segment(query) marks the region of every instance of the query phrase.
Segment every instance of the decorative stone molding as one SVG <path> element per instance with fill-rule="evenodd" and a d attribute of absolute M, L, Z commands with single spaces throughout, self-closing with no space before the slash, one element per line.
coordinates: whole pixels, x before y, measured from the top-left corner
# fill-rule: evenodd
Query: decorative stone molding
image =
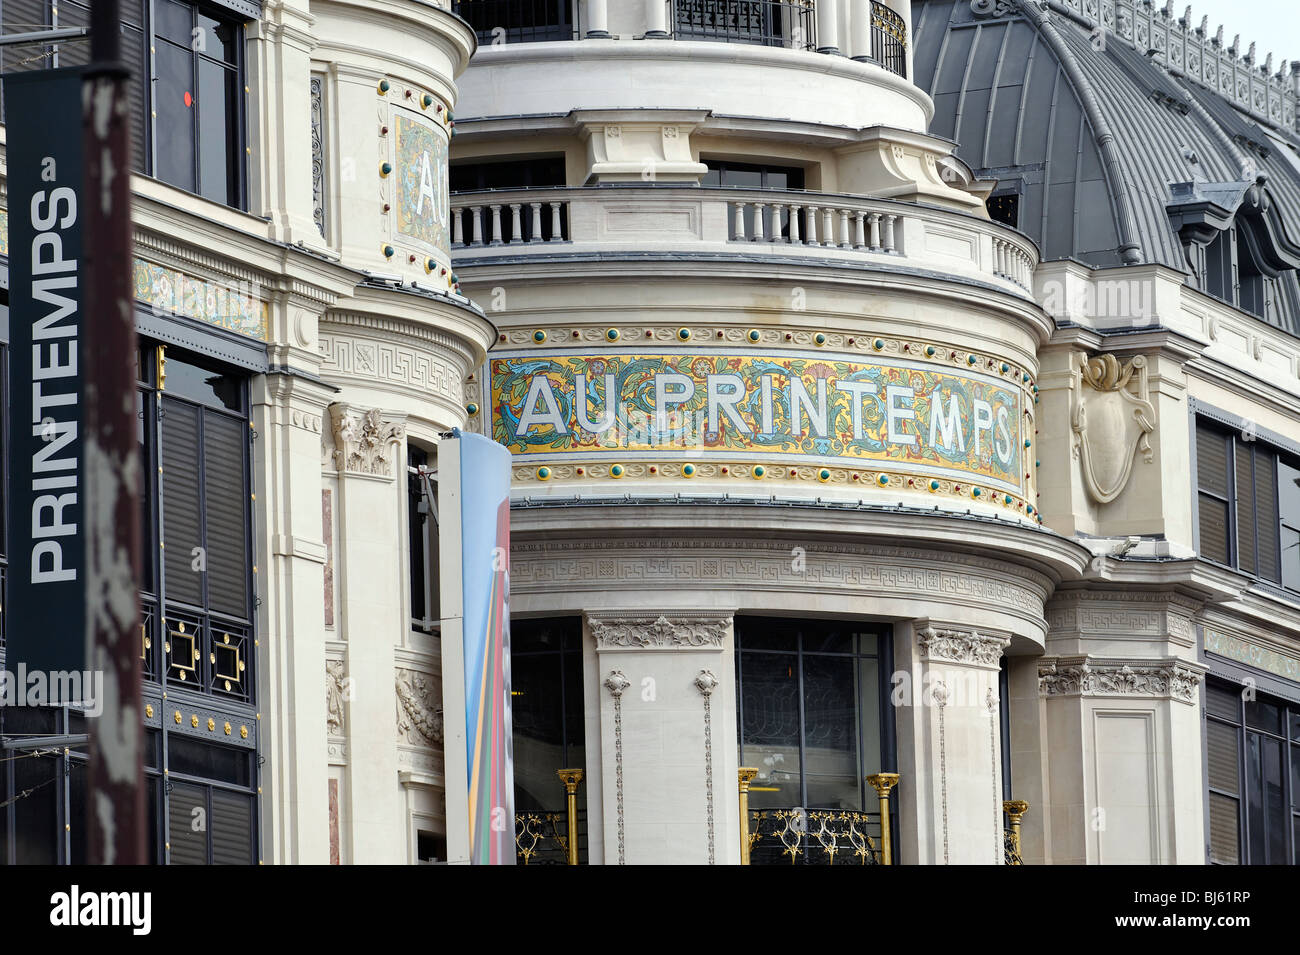
<path fill-rule="evenodd" d="M 645 589 L 720 588 L 739 591 L 751 587 L 804 594 L 831 593 L 920 598 L 931 602 L 1012 614 L 1024 621 L 1029 632 L 1044 632 L 1043 606 L 1051 587 L 1048 577 L 1026 568 L 1002 568 L 991 562 L 956 553 L 858 544 L 825 543 L 809 548 L 802 571 L 792 568 L 789 545 L 776 541 L 716 538 L 641 538 L 566 540 L 527 540 L 517 532 L 512 543 L 511 583 L 514 594 L 553 593 L 558 589 L 601 591 L 630 587 Z M 663 559 L 646 561 L 646 553 L 662 554 Z"/>
<path fill-rule="evenodd" d="M 428 746 L 440 746 L 443 741 L 443 719 L 439 688 L 435 687 L 436 680 L 416 671 L 398 669 L 396 674 L 395 685 L 397 700 L 397 725 L 399 740 L 406 743 Z"/>
<path fill-rule="evenodd" d="M 733 613 L 714 613 L 687 611 L 653 615 L 633 612 L 588 614 L 588 624 L 598 650 L 699 649 L 722 650 Z"/>
<path fill-rule="evenodd" d="M 705 698 L 709 698 L 720 682 L 712 670 L 708 669 L 702 669 L 694 681 L 694 685 Z"/>
<path fill-rule="evenodd" d="M 710 866 L 716 863 L 715 838 L 715 807 L 713 777 L 711 696 L 720 682 L 713 671 L 707 668 L 701 669 L 693 683 L 704 697 L 705 780 L 706 784 L 706 810 L 708 843 L 708 859 Z"/>
<path fill-rule="evenodd" d="M 689 137 L 706 115 L 698 112 L 645 111 L 645 119 L 627 122 L 626 117 L 595 111 L 578 111 L 573 116 L 580 135 L 587 142 L 588 183 L 635 181 L 698 183 L 708 166 L 693 160 Z"/>
<path fill-rule="evenodd" d="M 1152 462 L 1154 454 L 1148 437 L 1155 430 L 1155 409 L 1150 400 L 1146 358 L 1138 354 L 1122 367 L 1115 355 L 1103 354 L 1092 359 L 1080 355 L 1073 374 L 1072 445 L 1074 457 L 1080 459 L 1085 486 L 1090 496 L 1098 503 L 1108 503 L 1118 497 L 1128 483 L 1136 454 L 1139 450 L 1148 464 Z"/>
<path fill-rule="evenodd" d="M 327 238 L 326 223 L 325 192 L 324 127 L 324 78 L 320 75 L 312 75 L 310 79 L 312 170 L 313 194 L 313 215 L 314 221 L 322 237 Z"/>
<path fill-rule="evenodd" d="M 1166 658 L 1155 660 L 1101 658 L 1086 655 L 1067 657 L 1046 657 L 1039 661 L 1039 693 L 1045 697 L 1078 696 L 1135 696 L 1172 699 L 1191 705 L 1196 704 L 1199 684 L 1207 668 L 1176 658 Z"/>
<path fill-rule="evenodd" d="M 626 865 L 625 814 L 621 698 L 631 682 L 621 670 L 613 669 L 603 682 L 604 687 L 609 690 L 614 699 L 614 723 L 617 833 L 618 864 Z"/>
<path fill-rule="evenodd" d="M 379 409 L 360 410 L 340 403 L 330 405 L 334 442 L 334 464 L 340 472 L 391 477 L 393 472 L 393 452 L 391 446 L 405 437 L 405 424 L 387 419 Z"/>
<path fill-rule="evenodd" d="M 326 660 L 326 669 L 327 735 L 335 737 L 346 736 L 345 697 L 345 669 L 343 660 Z"/>
<path fill-rule="evenodd" d="M 998 668 L 1003 649 L 1011 643 L 1008 637 L 983 633 L 971 630 L 932 625 L 929 621 L 919 621 L 915 634 L 921 660 L 975 665 L 981 667 Z"/>
<path fill-rule="evenodd" d="M 460 372 L 421 347 L 380 340 L 357 340 L 323 333 L 319 340 L 322 375 L 384 381 L 386 385 L 414 390 L 425 398 L 435 395 L 460 404 L 464 395 Z"/>
<path fill-rule="evenodd" d="M 290 423 L 292 427 L 308 431 L 319 435 L 322 430 L 322 416 L 294 409 L 290 413 Z"/>
<path fill-rule="evenodd" d="M 1172 592 L 1090 591 L 1064 592 L 1054 596 L 1047 608 L 1046 618 L 1049 626 L 1049 638 L 1103 636 L 1109 639 L 1123 639 L 1143 641 L 1164 640 L 1189 648 L 1195 645 L 1196 637 L 1193 619 L 1201 607 L 1201 603 Z"/>

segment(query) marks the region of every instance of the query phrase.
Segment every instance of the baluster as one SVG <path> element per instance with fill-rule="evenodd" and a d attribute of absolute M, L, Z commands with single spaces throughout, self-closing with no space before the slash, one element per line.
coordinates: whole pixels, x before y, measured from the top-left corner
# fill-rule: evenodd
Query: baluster
<path fill-rule="evenodd" d="M 752 237 L 752 241 L 763 241 L 765 236 L 766 204 L 761 202 L 754 203 L 755 208 L 754 223 L 754 233 Z"/>
<path fill-rule="evenodd" d="M 840 240 L 839 247 L 847 249 L 851 247 L 849 228 L 849 222 L 850 210 L 846 209 L 839 209 L 840 225 Z"/>
<path fill-rule="evenodd" d="M 475 247 L 483 245 L 483 226 L 482 217 L 484 206 L 478 205 L 471 208 L 472 215 L 473 239 L 472 243 Z"/>
<path fill-rule="evenodd" d="M 866 243 L 865 232 L 865 221 L 866 212 L 859 210 L 854 213 L 855 232 L 854 235 L 854 249 L 863 249 Z"/>
<path fill-rule="evenodd" d="M 873 212 L 870 216 L 870 231 L 869 246 L 872 251 L 881 249 L 880 232 L 880 226 L 881 214 Z"/>
<path fill-rule="evenodd" d="M 452 211 L 453 225 L 453 245 L 459 246 L 464 244 L 463 233 L 463 220 L 464 208 L 457 208 Z"/>
<path fill-rule="evenodd" d="M 550 203 L 552 216 L 552 237 L 550 241 L 558 242 L 569 238 L 563 234 L 562 229 L 561 211 L 562 205 L 559 201 L 554 201 Z"/>
<path fill-rule="evenodd" d="M 790 224 L 788 242 L 791 244 L 798 244 L 801 242 L 798 218 L 800 206 L 792 203 L 789 207 L 789 220 Z"/>
<path fill-rule="evenodd" d="M 541 209 L 542 203 L 538 202 L 531 202 L 530 206 L 532 214 L 531 219 L 531 234 L 530 242 L 542 242 L 541 214 Z"/>
<path fill-rule="evenodd" d="M 835 227 L 834 222 L 834 210 L 830 207 L 822 209 L 823 219 L 821 225 L 821 237 L 823 247 L 834 247 L 835 243 L 834 231 Z"/>
<path fill-rule="evenodd" d="M 811 245 L 817 245 L 817 218 L 818 208 L 814 206 L 805 206 L 806 226 L 805 243 Z"/>
<path fill-rule="evenodd" d="M 897 246 L 895 232 L 895 221 L 898 217 L 893 214 L 886 214 L 885 219 L 884 250 L 888 252 L 897 252 Z"/>
<path fill-rule="evenodd" d="M 521 203 L 515 203 L 510 205 L 512 216 L 512 230 L 511 235 L 507 241 L 507 244 L 522 242 Z"/>
<path fill-rule="evenodd" d="M 502 244 L 501 233 L 501 218 L 500 214 L 501 208 L 501 204 L 493 204 L 490 206 L 491 212 L 491 245 L 498 245 Z"/>
<path fill-rule="evenodd" d="M 995 274 L 1000 275 L 1004 272 L 1002 265 L 1002 240 L 995 238 L 993 240 L 993 270 Z"/>
<path fill-rule="evenodd" d="M 745 203 L 736 201 L 733 205 L 733 241 L 743 240 L 747 237 L 744 222 L 744 211 Z"/>

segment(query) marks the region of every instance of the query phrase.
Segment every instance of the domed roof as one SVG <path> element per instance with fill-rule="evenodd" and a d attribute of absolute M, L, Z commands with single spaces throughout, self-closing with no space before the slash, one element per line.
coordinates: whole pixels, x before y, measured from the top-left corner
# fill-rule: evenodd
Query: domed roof
<path fill-rule="evenodd" d="M 1277 297 L 1266 319 L 1300 334 L 1300 149 L 1296 131 L 1296 76 L 1272 75 L 1272 56 L 1262 67 L 1230 45 L 1207 35 L 1204 20 L 1199 28 L 1141 0 L 1119 0 L 1104 7 L 1105 25 L 1096 21 L 1097 0 L 1054 0 L 1046 7 L 1015 0 L 912 0 L 915 82 L 932 96 L 936 111 L 929 131 L 957 142 L 956 154 L 980 177 L 1000 180 L 994 195 L 1017 195 L 1016 226 L 1038 242 L 1046 260 L 1072 258 L 1097 267 L 1156 262 L 1190 274 L 1179 209 L 1208 202 L 1228 223 L 1240 207 L 1249 210 L 1269 237 Z"/>

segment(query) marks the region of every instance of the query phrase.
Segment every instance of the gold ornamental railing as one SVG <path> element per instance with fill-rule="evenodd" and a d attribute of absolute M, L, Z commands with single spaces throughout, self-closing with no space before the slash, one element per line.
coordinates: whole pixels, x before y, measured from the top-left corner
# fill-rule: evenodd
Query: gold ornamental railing
<path fill-rule="evenodd" d="M 581 844 L 585 838 L 586 822 L 585 811 L 579 809 L 577 801 L 577 789 L 583 777 L 583 769 L 567 768 L 556 772 L 565 789 L 566 809 L 562 811 L 524 811 L 515 813 L 515 838 L 517 863 L 524 865 L 579 865 Z"/>
<path fill-rule="evenodd" d="M 880 808 L 878 813 L 851 810 L 786 808 L 749 809 L 749 785 L 757 773 L 752 767 L 738 770 L 738 789 L 741 833 L 741 864 L 892 865 L 892 840 L 889 811 L 889 792 L 898 782 L 898 774 L 877 774 L 866 778 L 879 795 Z M 879 833 L 879 844 L 871 835 L 872 830 Z"/>

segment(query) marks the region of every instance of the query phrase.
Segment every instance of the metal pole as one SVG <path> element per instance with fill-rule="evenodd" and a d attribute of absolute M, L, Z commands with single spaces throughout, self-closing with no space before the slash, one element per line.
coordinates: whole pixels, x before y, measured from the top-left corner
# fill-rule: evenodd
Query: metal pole
<path fill-rule="evenodd" d="M 570 867 L 579 865 L 578 840 L 577 805 L 576 794 L 577 788 L 583 777 L 584 773 L 582 769 L 569 768 L 558 770 L 557 774 L 565 786 L 566 794 L 567 828 L 568 839 L 567 850 L 567 863 Z"/>
<path fill-rule="evenodd" d="M 879 797 L 881 821 L 882 853 L 882 865 L 892 865 L 892 835 L 890 822 L 889 799 L 889 791 L 899 782 L 899 775 L 895 773 L 879 773 L 867 777 L 867 782 L 875 788 Z"/>
<path fill-rule="evenodd" d="M 1010 817 L 1011 827 L 1012 860 L 1009 864 L 1016 865 L 1023 865 L 1021 847 L 1021 822 L 1023 815 L 1029 811 L 1029 804 L 1023 800 L 1009 800 L 1002 803 L 1003 811 Z"/>
<path fill-rule="evenodd" d="M 86 168 L 84 329 L 86 518 L 88 526 L 86 589 L 88 666 L 103 675 L 103 715 L 88 722 L 90 739 L 87 795 L 88 859 L 93 864 L 145 864 L 145 806 L 142 782 L 142 706 L 138 588 L 140 562 L 139 489 L 141 477 L 136 435 L 134 299 L 131 278 L 132 257 L 129 74 L 121 59 L 119 0 L 97 0 L 90 4 L 91 53 L 83 88 L 83 122 Z"/>
<path fill-rule="evenodd" d="M 742 866 L 750 866 L 750 846 L 748 796 L 750 783 L 756 776 L 759 771 L 755 768 L 740 767 L 738 771 L 738 781 L 740 828 L 740 857 Z"/>

